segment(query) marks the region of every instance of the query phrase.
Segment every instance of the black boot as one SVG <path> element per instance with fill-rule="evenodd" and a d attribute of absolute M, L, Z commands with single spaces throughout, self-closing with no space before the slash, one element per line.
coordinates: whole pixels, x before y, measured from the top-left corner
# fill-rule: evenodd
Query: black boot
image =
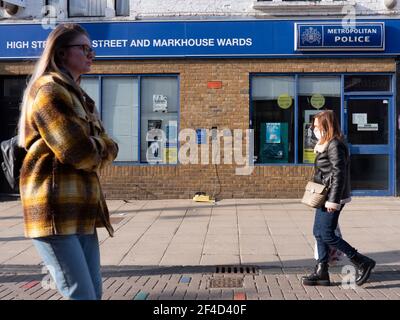
<path fill-rule="evenodd" d="M 308 286 L 319 286 L 317 285 L 324 286 L 330 286 L 330 280 L 328 270 L 328 263 L 321 263 L 321 262 L 317 264 L 317 265 L 314 273 L 308 276 L 304 276 L 302 277 L 302 281 L 303 285 Z"/>
<path fill-rule="evenodd" d="M 357 268 L 356 283 L 356 284 L 360 286 L 365 283 L 368 279 L 373 268 L 375 267 L 376 263 L 375 261 L 357 252 L 350 260 L 356 267 Z"/>

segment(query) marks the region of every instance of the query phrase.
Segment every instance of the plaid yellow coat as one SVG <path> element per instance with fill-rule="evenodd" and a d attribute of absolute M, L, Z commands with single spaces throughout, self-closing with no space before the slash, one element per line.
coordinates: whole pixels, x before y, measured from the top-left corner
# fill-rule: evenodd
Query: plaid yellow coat
<path fill-rule="evenodd" d="M 83 91 L 79 92 L 71 85 L 64 81 L 62 76 L 52 73 L 43 76 L 36 81 L 31 90 L 29 96 L 31 107 L 27 115 L 26 128 L 26 144 L 27 154 L 22 165 L 20 181 L 20 190 L 25 222 L 25 236 L 32 238 L 53 235 L 86 234 L 94 233 L 95 227 L 106 227 L 110 235 L 113 236 L 113 229 L 110 223 L 109 214 L 101 188 L 97 172 L 101 168 L 115 159 L 118 151 L 118 145 L 107 136 L 95 109 L 93 100 L 88 97 Z"/>

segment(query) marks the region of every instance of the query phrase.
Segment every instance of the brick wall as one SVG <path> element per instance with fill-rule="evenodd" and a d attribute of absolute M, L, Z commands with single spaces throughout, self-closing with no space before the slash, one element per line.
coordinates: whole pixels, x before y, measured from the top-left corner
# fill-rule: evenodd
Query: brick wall
<path fill-rule="evenodd" d="M 396 65 L 393 59 L 379 59 L 312 59 L 295 60 L 273 59 L 263 60 L 259 59 L 249 60 L 245 59 L 207 60 L 119 61 L 97 61 L 92 69 L 93 73 L 106 74 L 151 74 L 174 73 L 180 75 L 180 128 L 209 128 L 216 126 L 220 129 L 225 127 L 231 129 L 247 129 L 249 122 L 249 74 L 260 72 L 298 72 L 395 72 Z M 257 166 L 250 176 L 239 176 L 235 174 L 236 165 L 199 165 L 158 166 L 139 165 L 131 166 L 110 166 L 101 172 L 101 178 L 106 196 L 110 199 L 150 199 L 173 198 L 190 198 L 198 191 L 203 191 L 221 198 L 288 198 L 301 196 L 306 182 L 310 176 L 312 168 L 304 166 Z M 28 74 L 32 68 L 29 63 L 0 63 L 0 74 Z M 207 82 L 214 80 L 222 81 L 222 89 L 207 89 Z"/>

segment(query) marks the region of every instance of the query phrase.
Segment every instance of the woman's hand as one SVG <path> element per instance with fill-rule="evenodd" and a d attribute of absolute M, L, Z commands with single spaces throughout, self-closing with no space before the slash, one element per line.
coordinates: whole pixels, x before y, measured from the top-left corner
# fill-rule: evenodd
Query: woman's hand
<path fill-rule="evenodd" d="M 331 208 L 327 208 L 327 211 L 330 213 L 334 213 L 336 210 L 337 209 Z"/>

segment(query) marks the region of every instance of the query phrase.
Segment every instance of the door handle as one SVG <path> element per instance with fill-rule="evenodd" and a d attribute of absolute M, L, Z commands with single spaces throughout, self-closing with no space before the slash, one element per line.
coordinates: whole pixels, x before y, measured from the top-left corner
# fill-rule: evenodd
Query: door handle
<path fill-rule="evenodd" d="M 400 131 L 400 115 L 398 115 L 398 128 Z"/>

